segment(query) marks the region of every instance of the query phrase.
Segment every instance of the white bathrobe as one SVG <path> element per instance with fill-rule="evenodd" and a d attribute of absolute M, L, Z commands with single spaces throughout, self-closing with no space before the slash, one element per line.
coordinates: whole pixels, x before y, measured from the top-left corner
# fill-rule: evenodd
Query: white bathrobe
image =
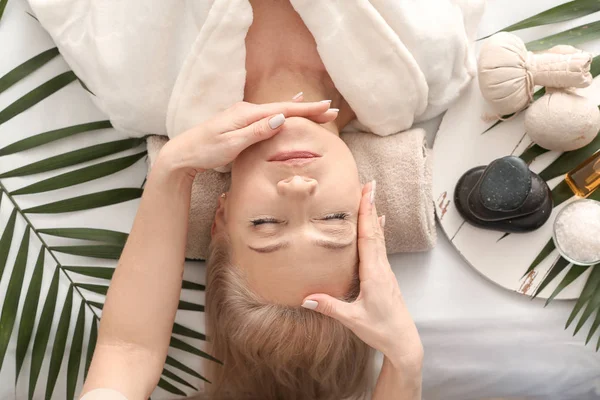
<path fill-rule="evenodd" d="M 246 0 L 28 0 L 41 23 L 51 35 L 68 64 L 95 95 L 94 99 L 99 108 L 107 114 L 115 128 L 130 136 L 155 134 L 173 137 L 243 99 L 245 82 L 245 37 L 253 18 L 251 4 Z M 359 123 L 375 134 L 386 135 L 407 130 L 413 123 L 434 117 L 446 109 L 475 74 L 475 62 L 471 45 L 485 0 L 289 0 L 314 37 L 323 62 L 337 88 L 355 112 Z"/>

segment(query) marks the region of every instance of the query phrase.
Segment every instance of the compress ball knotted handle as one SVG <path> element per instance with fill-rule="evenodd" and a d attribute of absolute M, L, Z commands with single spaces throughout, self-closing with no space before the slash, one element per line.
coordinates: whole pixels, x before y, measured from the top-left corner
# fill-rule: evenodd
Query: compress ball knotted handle
<path fill-rule="evenodd" d="M 533 98 L 534 87 L 538 85 L 559 88 L 575 87 L 579 88 L 589 86 L 593 80 L 590 71 L 592 56 L 571 46 L 556 46 L 544 53 L 533 53 L 527 50 L 526 46 L 520 38 L 513 34 L 505 32 L 500 32 L 490 37 L 481 47 L 478 64 L 478 73 L 480 89 L 483 96 L 492 106 L 499 116 L 515 113 L 527 107 Z"/>

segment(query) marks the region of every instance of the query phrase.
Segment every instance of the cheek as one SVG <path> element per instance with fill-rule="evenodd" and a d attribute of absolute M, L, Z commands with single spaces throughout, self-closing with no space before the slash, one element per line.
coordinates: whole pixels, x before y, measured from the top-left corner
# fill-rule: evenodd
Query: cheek
<path fill-rule="evenodd" d="M 356 164 L 351 154 L 344 152 L 339 152 L 334 159 L 334 163 L 328 167 L 326 172 L 328 181 L 337 190 L 339 195 L 344 195 L 349 199 L 353 199 L 358 203 L 360 200 L 362 189 L 362 185 L 360 181 Z"/>
<path fill-rule="evenodd" d="M 241 190 L 245 191 L 247 187 L 256 186 L 262 175 L 261 168 L 261 163 L 256 160 L 255 158 L 250 155 L 247 156 L 242 153 L 234 162 L 231 173 L 231 183 L 230 190 L 235 196 L 235 193 Z"/>

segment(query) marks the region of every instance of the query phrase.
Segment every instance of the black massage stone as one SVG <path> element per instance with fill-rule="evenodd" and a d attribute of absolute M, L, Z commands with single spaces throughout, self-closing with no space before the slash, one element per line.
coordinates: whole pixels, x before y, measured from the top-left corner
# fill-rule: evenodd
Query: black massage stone
<path fill-rule="evenodd" d="M 485 171 L 480 184 L 479 190 L 480 200 L 483 206 L 487 209 L 495 211 L 506 211 L 515 210 L 524 203 L 531 190 L 531 174 L 526 164 L 521 160 L 517 158 L 504 158 L 491 163 Z"/>
<path fill-rule="evenodd" d="M 547 221 L 551 214 L 553 206 L 551 191 L 545 182 L 536 174 L 530 171 L 526 163 L 518 157 L 508 156 L 496 160 L 486 167 L 482 166 L 474 168 L 466 172 L 458 182 L 455 191 L 454 199 L 457 209 L 463 218 L 473 225 L 482 228 L 514 233 L 528 232 L 539 228 Z"/>

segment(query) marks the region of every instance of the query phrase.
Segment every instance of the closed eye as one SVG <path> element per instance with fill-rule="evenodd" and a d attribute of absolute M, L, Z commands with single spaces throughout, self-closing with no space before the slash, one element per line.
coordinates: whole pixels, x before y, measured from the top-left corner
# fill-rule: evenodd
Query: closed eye
<path fill-rule="evenodd" d="M 344 220 L 349 216 L 347 213 L 343 213 L 343 212 L 341 213 L 336 213 L 328 215 L 323 218 L 323 220 L 333 220 L 337 219 Z"/>
<path fill-rule="evenodd" d="M 252 225 L 255 226 L 266 224 L 275 224 L 280 223 L 280 221 L 274 218 L 259 218 L 251 220 Z"/>

